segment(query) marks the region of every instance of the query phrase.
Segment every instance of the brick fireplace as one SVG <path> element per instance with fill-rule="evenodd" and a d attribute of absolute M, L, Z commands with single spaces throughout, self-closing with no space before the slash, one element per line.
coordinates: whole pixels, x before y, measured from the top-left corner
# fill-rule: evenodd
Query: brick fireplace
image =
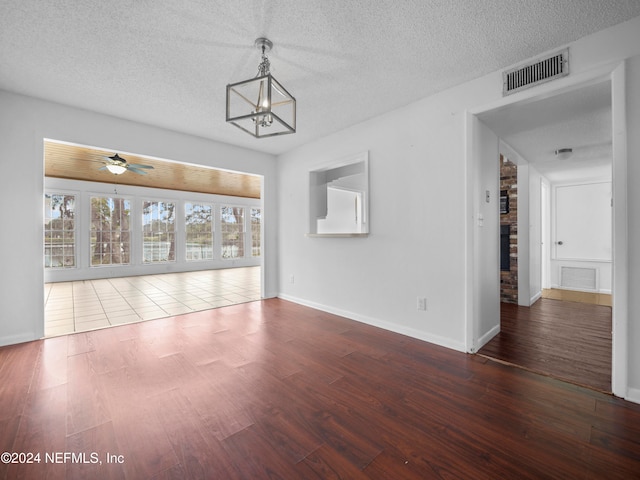
<path fill-rule="evenodd" d="M 500 203 L 501 249 L 500 256 L 501 260 L 500 271 L 500 298 L 501 302 L 518 304 L 518 252 L 517 239 L 518 235 L 517 224 L 517 166 L 501 155 L 500 160 L 500 190 L 501 194 Z"/>

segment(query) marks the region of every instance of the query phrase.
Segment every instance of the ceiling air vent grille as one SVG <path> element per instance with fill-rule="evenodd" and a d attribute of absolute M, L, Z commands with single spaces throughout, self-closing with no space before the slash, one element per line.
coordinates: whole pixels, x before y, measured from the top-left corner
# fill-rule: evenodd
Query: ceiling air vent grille
<path fill-rule="evenodd" d="M 565 76 L 569 74 L 569 50 L 566 49 L 549 57 L 534 61 L 534 62 L 521 66 L 503 72 L 503 96 L 511 94 L 539 84 Z"/>

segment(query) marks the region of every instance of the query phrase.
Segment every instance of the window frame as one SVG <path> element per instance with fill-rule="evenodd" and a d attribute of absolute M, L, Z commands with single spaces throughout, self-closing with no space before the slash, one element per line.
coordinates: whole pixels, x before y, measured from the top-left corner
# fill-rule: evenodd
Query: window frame
<path fill-rule="evenodd" d="M 220 203 L 218 210 L 220 216 L 219 220 L 220 228 L 220 258 L 224 261 L 232 261 L 242 259 L 251 258 L 246 256 L 246 231 L 247 229 L 246 224 L 247 218 L 246 213 L 247 209 L 247 205 L 243 205 L 224 203 Z M 243 210 L 242 221 L 240 224 L 242 229 L 240 233 L 242 237 L 237 243 L 241 249 L 243 255 L 233 256 L 225 256 L 224 252 L 225 246 L 225 230 L 223 220 L 223 208 L 232 208 L 230 209 L 240 208 Z"/>
<path fill-rule="evenodd" d="M 134 245 L 133 230 L 133 222 L 134 202 L 129 196 L 125 195 L 102 193 L 88 193 L 87 197 L 88 219 L 88 267 L 91 269 L 97 268 L 112 267 L 119 268 L 128 267 L 133 265 L 133 249 Z M 93 198 L 100 198 L 112 200 L 115 198 L 128 203 L 129 208 L 128 221 L 128 241 L 129 245 L 128 254 L 128 262 L 112 263 L 114 262 L 95 264 L 93 262 L 94 252 L 94 245 L 92 242 L 93 222 L 92 218 L 93 210 Z M 114 233 L 114 230 L 109 231 Z"/>
<path fill-rule="evenodd" d="M 179 200 L 175 199 L 167 200 L 156 197 L 142 196 L 140 198 L 138 215 L 141 221 L 139 233 L 140 233 L 140 241 L 138 246 L 140 253 L 140 265 L 151 265 L 176 263 L 178 258 L 178 219 Z M 166 259 L 146 261 L 145 256 L 145 207 L 146 203 L 153 204 L 165 203 L 166 205 L 173 204 L 173 232 L 163 232 L 166 234 L 172 233 L 173 239 L 173 259 L 170 258 L 172 250 L 170 240 Z M 155 236 L 155 232 L 151 229 L 151 233 Z"/>
<path fill-rule="evenodd" d="M 59 190 L 48 190 L 44 192 L 43 201 L 43 212 L 44 216 L 43 221 L 43 263 L 45 270 L 63 270 L 78 269 L 79 260 L 78 251 L 78 232 L 77 228 L 78 222 L 78 208 L 80 205 L 79 194 L 75 192 L 62 192 Z M 73 251 L 73 265 L 69 266 L 64 265 L 65 251 L 66 247 L 65 236 L 65 232 L 69 231 L 64 228 L 65 224 L 64 218 L 62 221 L 63 230 L 54 230 L 62 232 L 62 249 L 63 265 L 56 266 L 48 265 L 46 261 L 47 255 L 46 256 L 47 246 L 54 248 L 51 243 L 47 244 L 46 240 L 48 231 L 53 233 L 53 229 L 46 230 L 46 220 L 49 219 L 49 224 L 54 220 L 52 216 L 48 218 L 46 206 L 47 196 L 73 197 L 74 201 L 73 212 L 73 229 L 71 229 L 73 241 L 72 243 Z M 49 259 L 55 256 L 50 254 Z"/>
<path fill-rule="evenodd" d="M 262 257 L 262 239 L 263 235 L 262 228 L 262 212 L 263 210 L 261 206 L 249 206 L 249 217 L 250 239 L 251 247 L 250 258 L 258 258 Z M 259 214 L 259 222 L 257 223 L 257 227 L 258 247 L 255 247 L 255 241 L 256 229 L 254 229 L 254 223 L 253 221 L 254 217 L 253 212 L 258 210 Z M 258 248 L 258 252 L 256 255 L 254 252 L 255 248 Z"/>
<path fill-rule="evenodd" d="M 183 200 L 183 209 L 184 217 L 183 221 L 184 231 L 184 258 L 185 262 L 199 262 L 215 260 L 215 251 L 216 243 L 215 239 L 216 229 L 216 205 L 212 202 L 205 202 L 190 200 Z M 188 253 L 189 235 L 188 228 L 189 224 L 187 221 L 187 205 L 195 206 L 195 205 L 203 207 L 209 207 L 210 211 L 210 238 L 211 242 L 210 251 L 210 258 L 190 258 Z"/>
<path fill-rule="evenodd" d="M 59 268 L 43 269 L 46 282 L 61 282 L 102 278 L 106 276 L 132 276 L 162 273 L 249 266 L 261 266 L 263 257 L 251 256 L 252 246 L 250 233 L 250 207 L 260 208 L 262 212 L 262 223 L 261 254 L 265 255 L 265 212 L 262 200 L 257 199 L 139 187 L 122 184 L 112 184 L 45 177 L 45 188 L 43 194 L 68 194 L 76 196 L 75 213 L 75 242 L 76 268 Z M 90 245 L 91 197 L 96 198 L 121 198 L 131 202 L 126 206 L 131 208 L 129 220 L 130 238 L 129 264 L 100 264 L 90 265 L 92 252 L 95 248 L 95 234 L 94 245 Z M 141 211 L 144 201 L 157 201 L 175 204 L 175 232 L 176 236 L 175 261 L 168 263 L 142 263 L 142 218 Z M 206 204 L 212 206 L 214 235 L 213 260 L 186 261 L 185 243 L 184 202 L 201 205 Z M 220 206 L 240 207 L 244 209 L 244 256 L 225 259 L 220 258 L 221 233 Z M 102 267 L 117 267 L 110 273 L 106 273 Z M 43 259 L 38 261 L 44 262 L 44 241 L 43 234 L 39 234 L 43 242 Z M 239 240 L 233 239 L 234 244 L 240 246 Z"/>

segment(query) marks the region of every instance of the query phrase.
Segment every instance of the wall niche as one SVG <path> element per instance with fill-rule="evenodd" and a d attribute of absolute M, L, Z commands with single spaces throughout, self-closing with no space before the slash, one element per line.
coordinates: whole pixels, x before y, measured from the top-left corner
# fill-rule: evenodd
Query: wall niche
<path fill-rule="evenodd" d="M 368 211 L 369 181 L 369 173 L 368 151 L 333 162 L 309 172 L 309 231 L 308 236 L 327 237 L 350 237 L 367 236 L 369 232 Z"/>

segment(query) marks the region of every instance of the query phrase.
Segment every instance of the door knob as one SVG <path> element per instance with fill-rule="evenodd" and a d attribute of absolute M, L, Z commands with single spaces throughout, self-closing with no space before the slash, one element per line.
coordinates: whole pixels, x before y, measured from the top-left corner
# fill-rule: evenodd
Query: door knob
<path fill-rule="evenodd" d="M 558 240 L 557 245 L 563 245 L 563 241 L 559 241 Z"/>

